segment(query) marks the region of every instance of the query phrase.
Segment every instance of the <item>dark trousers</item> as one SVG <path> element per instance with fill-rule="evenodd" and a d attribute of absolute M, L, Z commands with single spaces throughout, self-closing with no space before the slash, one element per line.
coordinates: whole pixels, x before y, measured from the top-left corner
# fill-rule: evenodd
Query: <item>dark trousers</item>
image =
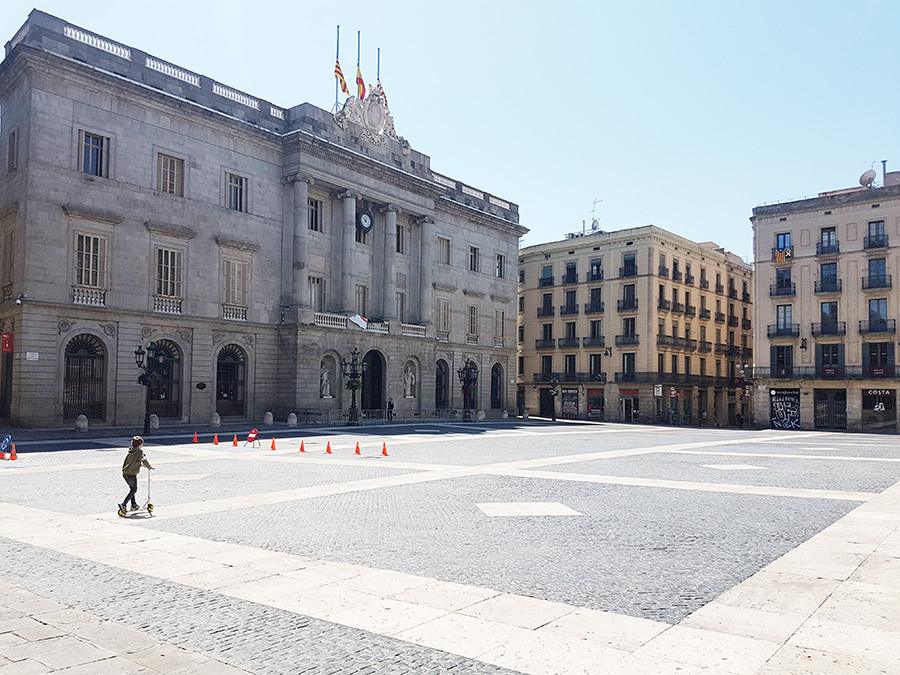
<path fill-rule="evenodd" d="M 135 496 L 138 490 L 137 477 L 136 475 L 131 475 L 123 474 L 123 478 L 129 487 L 129 491 L 122 503 L 127 505 L 130 500 L 131 506 L 136 506 Z"/>

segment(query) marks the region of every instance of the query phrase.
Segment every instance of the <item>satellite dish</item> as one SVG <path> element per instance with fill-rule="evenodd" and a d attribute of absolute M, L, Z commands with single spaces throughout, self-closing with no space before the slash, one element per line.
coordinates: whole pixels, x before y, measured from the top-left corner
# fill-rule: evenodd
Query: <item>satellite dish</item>
<path fill-rule="evenodd" d="M 872 169 L 866 171 L 860 176 L 859 181 L 860 185 L 867 188 L 871 188 L 878 174 Z"/>
<path fill-rule="evenodd" d="M 595 217 L 592 222 L 591 229 L 595 231 L 598 230 L 600 225 L 598 220 Z"/>

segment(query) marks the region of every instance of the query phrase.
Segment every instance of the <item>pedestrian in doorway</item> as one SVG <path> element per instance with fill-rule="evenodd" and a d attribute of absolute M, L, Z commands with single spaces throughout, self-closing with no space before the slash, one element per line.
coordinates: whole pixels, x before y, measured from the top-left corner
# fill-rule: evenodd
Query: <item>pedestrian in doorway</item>
<path fill-rule="evenodd" d="M 736 422 L 739 428 L 743 428 L 743 417 L 741 413 L 737 413 L 736 416 Z"/>
<path fill-rule="evenodd" d="M 129 501 L 131 510 L 134 511 L 138 509 L 136 498 L 136 494 L 138 489 L 137 478 L 142 466 L 149 470 L 153 469 L 146 456 L 143 450 L 144 439 L 139 436 L 134 436 L 127 454 L 122 466 L 122 470 L 123 478 L 129 487 L 129 491 L 122 503 L 119 504 L 120 510 L 124 512 L 128 510 Z"/>
<path fill-rule="evenodd" d="M 389 398 L 387 407 L 387 411 L 388 421 L 393 421 L 394 415 L 394 403 L 392 398 Z"/>

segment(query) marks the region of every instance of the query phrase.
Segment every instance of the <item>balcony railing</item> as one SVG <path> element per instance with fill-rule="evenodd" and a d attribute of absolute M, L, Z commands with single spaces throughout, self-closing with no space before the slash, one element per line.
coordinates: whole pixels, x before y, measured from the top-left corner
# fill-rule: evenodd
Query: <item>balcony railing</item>
<path fill-rule="evenodd" d="M 560 305 L 560 315 L 573 315 L 578 314 L 579 308 L 578 304 L 573 304 L 569 305 Z"/>
<path fill-rule="evenodd" d="M 684 314 L 684 304 L 679 302 L 673 302 L 672 309 L 672 314 Z"/>
<path fill-rule="evenodd" d="M 546 306 L 542 307 L 537 307 L 537 317 L 550 317 L 555 315 L 555 308 L 551 306 Z"/>
<path fill-rule="evenodd" d="M 708 353 L 712 351 L 712 343 L 708 341 L 700 341 L 698 344 L 698 350 L 701 352 Z"/>
<path fill-rule="evenodd" d="M 154 305 L 153 310 L 156 312 L 170 314 L 182 314 L 182 308 L 183 300 L 180 298 L 176 298 L 164 296 L 154 296 Z"/>
<path fill-rule="evenodd" d="M 814 366 L 758 367 L 753 368 L 753 377 L 771 379 L 870 379 L 891 378 L 900 377 L 900 368 L 893 364 L 873 366 L 869 365 L 857 366 L 824 365 Z"/>
<path fill-rule="evenodd" d="M 724 293 L 724 286 L 720 284 L 716 284 L 715 287 L 715 293 L 719 295 L 725 294 Z"/>
<path fill-rule="evenodd" d="M 741 320 L 741 328 L 744 330 L 750 330 L 752 326 L 752 323 L 750 319 L 745 318 Z"/>
<path fill-rule="evenodd" d="M 770 297 L 787 296 L 794 296 L 796 293 L 796 284 L 794 283 L 787 284 L 786 282 L 782 284 L 770 284 Z"/>
<path fill-rule="evenodd" d="M 620 311 L 630 311 L 637 310 L 638 306 L 638 302 L 637 298 L 629 298 L 625 299 L 619 299 L 617 303 L 617 309 Z"/>
<path fill-rule="evenodd" d="M 560 348 L 578 348 L 580 343 L 579 338 L 575 337 L 567 337 L 563 338 L 559 338 L 556 345 Z"/>
<path fill-rule="evenodd" d="M 670 277 L 669 276 L 669 268 L 664 266 L 659 266 L 658 269 L 658 276 L 666 278 Z"/>
<path fill-rule="evenodd" d="M 869 275 L 862 278 L 862 289 L 866 290 L 869 289 L 877 289 L 892 288 L 892 275 L 888 274 L 884 274 L 880 275 Z"/>
<path fill-rule="evenodd" d="M 715 314 L 715 318 L 714 319 L 716 323 L 725 323 L 726 319 L 725 314 L 717 311 Z"/>
<path fill-rule="evenodd" d="M 784 324 L 768 325 L 767 330 L 767 336 L 771 338 L 774 337 L 799 337 L 799 324 L 794 323 L 792 324 Z"/>
<path fill-rule="evenodd" d="M 683 279 L 683 273 L 679 270 L 673 270 L 672 273 L 672 280 L 677 282 L 681 282 Z"/>
<path fill-rule="evenodd" d="M 449 342 L 449 338 L 450 336 L 449 331 L 445 331 L 437 330 L 435 334 L 435 340 L 439 342 Z"/>
<path fill-rule="evenodd" d="M 699 284 L 700 289 L 707 290 L 708 290 L 710 285 L 708 279 L 701 277 Z"/>
<path fill-rule="evenodd" d="M 598 336 L 596 337 L 586 337 L 582 338 L 582 347 L 605 347 L 605 336 Z"/>
<path fill-rule="evenodd" d="M 539 288 L 551 287 L 555 285 L 553 275 L 548 277 L 539 277 Z"/>
<path fill-rule="evenodd" d="M 535 345 L 536 349 L 551 349 L 555 348 L 556 344 L 555 339 L 535 339 Z"/>
<path fill-rule="evenodd" d="M 76 304 L 94 306 L 106 306 L 106 290 L 102 289 L 79 286 L 73 286 L 73 303 Z"/>
<path fill-rule="evenodd" d="M 633 266 L 624 266 L 619 268 L 619 277 L 632 277 L 637 276 L 637 265 Z"/>
<path fill-rule="evenodd" d="M 584 303 L 584 313 L 587 314 L 603 313 L 605 306 L 603 302 L 597 303 Z"/>
<path fill-rule="evenodd" d="M 602 281 L 604 278 L 604 274 L 602 269 L 595 271 L 589 271 L 587 275 L 587 281 L 591 282 L 598 281 Z"/>
<path fill-rule="evenodd" d="M 715 353 L 723 355 L 727 354 L 729 348 L 727 344 L 723 343 L 717 343 L 715 346 Z"/>
<path fill-rule="evenodd" d="M 400 330 L 402 336 L 422 338 L 426 338 L 426 327 L 421 325 L 404 323 L 401 323 Z"/>
<path fill-rule="evenodd" d="M 694 285 L 695 279 L 694 275 L 689 274 L 685 274 L 684 284 L 689 285 Z"/>
<path fill-rule="evenodd" d="M 661 311 L 669 311 L 671 308 L 671 301 L 663 298 L 658 298 L 657 309 Z"/>
<path fill-rule="evenodd" d="M 870 249 L 887 248 L 889 245 L 889 238 L 887 234 L 867 234 L 864 238 L 864 249 Z"/>
<path fill-rule="evenodd" d="M 738 327 L 739 323 L 739 318 L 735 315 L 729 315 L 727 321 L 728 326 L 731 327 Z"/>
<path fill-rule="evenodd" d="M 881 333 L 888 334 L 892 334 L 896 332 L 896 319 L 885 319 L 871 320 L 865 321 L 859 321 L 859 333 L 862 334 Z"/>
<path fill-rule="evenodd" d="M 838 241 L 830 242 L 823 242 L 821 241 L 816 244 L 816 255 L 821 256 L 838 254 L 840 250 Z"/>
<path fill-rule="evenodd" d="M 316 312 L 314 316 L 314 322 L 317 326 L 329 328 L 346 329 L 348 325 L 348 321 L 347 317 L 343 315 L 325 312 Z"/>
<path fill-rule="evenodd" d="M 710 319 L 711 315 L 711 311 L 709 309 L 705 308 L 701 308 L 700 310 L 699 317 L 701 319 L 706 320 Z"/>
<path fill-rule="evenodd" d="M 838 293 L 842 291 L 842 279 L 827 277 L 815 281 L 814 286 L 814 293 Z"/>
<path fill-rule="evenodd" d="M 674 346 L 675 338 L 671 336 L 661 334 L 657 336 L 657 346 Z"/>
<path fill-rule="evenodd" d="M 617 335 L 615 338 L 615 342 L 616 346 L 622 346 L 639 345 L 639 337 L 636 333 L 632 335 Z"/>
<path fill-rule="evenodd" d="M 737 299 L 737 289 L 734 287 L 729 287 L 728 292 L 728 297 L 731 299 Z"/>
<path fill-rule="evenodd" d="M 606 382 L 606 373 L 576 372 L 543 372 L 533 374 L 533 381 L 537 383 L 556 381 L 562 383 L 594 383 L 601 384 Z"/>
<path fill-rule="evenodd" d="M 691 317 L 695 317 L 697 312 L 696 306 L 692 305 L 685 305 L 684 312 L 685 316 Z"/>
<path fill-rule="evenodd" d="M 747 303 L 751 303 L 752 299 L 751 298 L 751 294 L 748 292 L 742 292 L 742 302 L 746 304 Z"/>
<path fill-rule="evenodd" d="M 390 334 L 390 327 L 389 323 L 381 321 L 373 321 L 369 320 L 365 329 L 367 332 L 379 334 Z"/>
<path fill-rule="evenodd" d="M 811 334 L 814 336 L 840 336 L 846 334 L 846 322 L 842 321 L 829 321 L 831 322 L 812 323 L 811 328 Z"/>
<path fill-rule="evenodd" d="M 562 276 L 561 281 L 561 285 L 573 284 L 578 283 L 578 276 L 577 272 L 568 272 Z"/>
<path fill-rule="evenodd" d="M 470 345 L 479 345 L 479 335 L 471 334 L 466 334 L 465 339 L 465 344 Z"/>
<path fill-rule="evenodd" d="M 505 338 L 496 336 L 492 337 L 492 346 L 495 348 L 503 348 L 505 345 Z"/>
<path fill-rule="evenodd" d="M 627 382 L 661 384 L 668 385 L 672 384 L 693 385 L 704 387 L 713 387 L 736 386 L 736 380 L 723 377 L 717 377 L 708 375 L 675 373 L 643 372 L 617 372 L 615 376 L 615 382 Z"/>

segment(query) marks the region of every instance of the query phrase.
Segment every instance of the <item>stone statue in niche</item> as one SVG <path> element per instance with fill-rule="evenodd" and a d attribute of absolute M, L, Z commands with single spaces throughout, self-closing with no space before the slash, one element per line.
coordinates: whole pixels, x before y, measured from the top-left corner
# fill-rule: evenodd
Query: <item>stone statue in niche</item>
<path fill-rule="evenodd" d="M 330 380 L 330 373 L 327 365 L 322 365 L 320 372 L 320 397 L 324 399 L 328 399 L 332 398 L 330 387 L 331 387 Z"/>
<path fill-rule="evenodd" d="M 415 391 L 416 377 L 411 364 L 407 364 L 403 380 L 404 394 L 404 398 L 415 398 Z"/>

